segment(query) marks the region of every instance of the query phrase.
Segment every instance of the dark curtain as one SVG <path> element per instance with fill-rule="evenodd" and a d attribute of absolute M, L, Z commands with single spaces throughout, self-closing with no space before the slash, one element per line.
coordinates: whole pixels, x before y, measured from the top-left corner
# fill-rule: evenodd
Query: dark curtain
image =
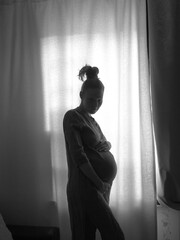
<path fill-rule="evenodd" d="M 152 101 L 152 110 L 153 114 L 155 138 L 157 153 L 157 166 L 158 170 L 157 185 L 157 189 L 158 199 L 174 209 L 180 209 L 180 64 L 179 60 L 180 54 L 180 0 L 155 0 L 157 1 L 147 0 L 148 6 L 149 48 L 150 71 L 151 79 Z"/>

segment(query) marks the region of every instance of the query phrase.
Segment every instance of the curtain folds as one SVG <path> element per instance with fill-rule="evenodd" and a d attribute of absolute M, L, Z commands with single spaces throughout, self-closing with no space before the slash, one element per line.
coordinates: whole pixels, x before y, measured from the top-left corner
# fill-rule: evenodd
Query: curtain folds
<path fill-rule="evenodd" d="M 155 136 L 157 151 L 157 188 L 158 198 L 169 206 L 175 209 L 180 209 L 180 178 L 179 171 L 180 165 L 179 158 L 180 154 L 179 147 L 179 140 L 180 128 L 179 124 L 180 120 L 179 95 L 179 61 L 180 49 L 179 45 L 180 37 L 180 24 L 178 14 L 180 10 L 180 5 L 179 1 L 172 1 L 168 0 L 162 1 L 160 0 L 155 2 L 151 1 L 148 1 L 149 24 L 149 38 L 150 60 L 150 65 L 152 88 L 153 117 L 154 123 Z"/>
<path fill-rule="evenodd" d="M 125 233 L 126 239 L 149 240 L 156 240 L 156 203 L 151 109 L 150 88 L 147 53 L 146 6 L 146 1 L 142 0 L 97 0 L 51 0 L 49 1 L 13 1 L 9 4 L 0 4 L 0 70 L 1 74 L 0 87 L 0 106 L 1 110 L 0 121 L 1 134 L 0 139 L 0 173 L 0 210 L 6 222 L 33 225 L 55 225 L 60 227 L 61 239 L 69 240 L 71 236 L 70 230 L 66 196 L 67 168 L 62 122 L 64 114 L 68 109 L 75 107 L 79 104 L 79 92 L 81 84 L 77 77 L 78 71 L 83 65 L 88 64 L 99 67 L 100 72 L 99 76 L 105 86 L 104 102 L 99 112 L 94 116 L 99 123 L 106 137 L 112 144 L 112 150 L 118 166 L 118 173 L 113 185 L 110 204 L 115 215 Z"/>

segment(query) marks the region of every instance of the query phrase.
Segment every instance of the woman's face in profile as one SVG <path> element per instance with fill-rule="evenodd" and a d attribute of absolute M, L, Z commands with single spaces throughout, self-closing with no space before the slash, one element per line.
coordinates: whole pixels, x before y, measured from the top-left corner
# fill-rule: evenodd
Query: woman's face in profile
<path fill-rule="evenodd" d="M 104 91 L 100 89 L 94 89 L 88 88 L 90 89 L 87 89 L 83 92 L 80 93 L 81 99 L 81 106 L 83 107 L 84 111 L 90 114 L 93 114 L 97 112 L 102 104 L 103 100 L 103 95 Z"/>

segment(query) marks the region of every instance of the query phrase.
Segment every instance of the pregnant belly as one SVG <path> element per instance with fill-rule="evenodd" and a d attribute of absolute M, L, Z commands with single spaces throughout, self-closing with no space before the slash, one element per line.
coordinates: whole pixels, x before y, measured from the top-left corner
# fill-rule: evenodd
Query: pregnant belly
<path fill-rule="evenodd" d="M 92 166 L 96 172 L 99 177 L 105 182 L 107 182 L 111 183 L 114 179 L 116 175 L 117 170 L 117 166 L 114 157 L 111 152 L 98 152 L 94 150 L 88 149 L 86 152 Z"/>

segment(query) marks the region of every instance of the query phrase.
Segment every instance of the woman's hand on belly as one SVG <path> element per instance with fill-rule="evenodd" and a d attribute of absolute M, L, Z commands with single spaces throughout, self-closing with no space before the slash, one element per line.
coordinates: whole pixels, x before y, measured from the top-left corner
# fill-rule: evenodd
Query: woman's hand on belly
<path fill-rule="evenodd" d="M 110 150 L 111 148 L 111 143 L 107 141 L 103 141 L 102 143 L 101 141 L 96 145 L 95 145 L 94 149 L 99 152 L 106 152 Z"/>
<path fill-rule="evenodd" d="M 111 185 L 109 183 L 103 182 L 103 186 L 102 187 L 101 192 L 104 194 L 110 191 Z"/>

